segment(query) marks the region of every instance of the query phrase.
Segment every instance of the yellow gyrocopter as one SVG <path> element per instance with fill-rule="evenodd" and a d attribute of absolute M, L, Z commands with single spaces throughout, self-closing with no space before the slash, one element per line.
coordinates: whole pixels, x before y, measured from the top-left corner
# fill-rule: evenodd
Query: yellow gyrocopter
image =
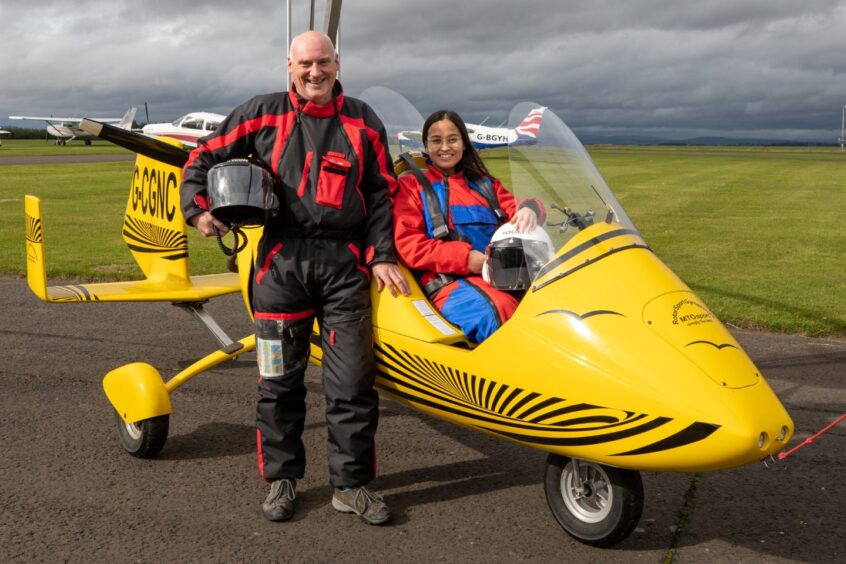
<path fill-rule="evenodd" d="M 508 146 L 510 187 L 516 196 L 540 198 L 548 213 L 546 229 L 557 251 L 536 275 L 512 318 L 482 344 L 476 345 L 439 315 L 405 269 L 412 293 L 395 299 L 372 290 L 374 343 L 379 393 L 421 412 L 501 438 L 548 452 L 544 483 L 548 506 L 563 529 L 582 543 L 608 547 L 626 538 L 639 522 L 644 497 L 640 471 L 702 472 L 741 466 L 773 456 L 787 446 L 795 430 L 791 418 L 746 353 L 705 304 L 649 248 L 612 193 L 576 136 L 547 108 L 536 143 Z M 146 278 L 133 282 L 48 286 L 44 258 L 44 232 L 39 199 L 26 195 L 27 278 L 33 293 L 46 302 L 169 301 L 193 310 L 222 345 L 165 382 L 153 365 L 137 361 L 106 373 L 102 386 L 115 411 L 119 436 L 125 449 L 135 457 L 153 458 L 165 444 L 171 410 L 170 395 L 196 375 L 256 348 L 254 334 L 233 342 L 201 306 L 210 298 L 241 291 L 250 317 L 249 285 L 261 228 L 244 228 L 247 244 L 237 255 L 238 273 L 190 277 L 186 226 L 179 209 L 179 183 L 187 152 L 177 146 L 88 120 L 81 124 L 93 134 L 138 152 L 122 234 Z M 373 88 L 369 101 L 391 131 L 418 129 L 422 120 L 406 101 Z M 520 104 L 511 113 L 514 125 L 535 106 Z M 322 356 L 319 339 L 312 339 L 311 360 L 319 366 Z"/>

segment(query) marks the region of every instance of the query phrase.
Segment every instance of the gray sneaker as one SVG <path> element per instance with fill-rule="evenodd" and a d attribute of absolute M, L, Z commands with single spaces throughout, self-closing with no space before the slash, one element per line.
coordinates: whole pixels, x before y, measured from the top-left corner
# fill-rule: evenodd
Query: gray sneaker
<path fill-rule="evenodd" d="M 296 498 L 295 488 L 296 484 L 296 480 L 285 479 L 281 479 L 272 482 L 270 492 L 262 505 L 263 514 L 265 518 L 271 521 L 287 521 L 294 515 L 294 502 Z"/>
<path fill-rule="evenodd" d="M 381 496 L 362 487 L 353 487 L 343 491 L 339 488 L 335 488 L 332 503 L 333 508 L 344 513 L 353 513 L 359 516 L 367 523 L 373 525 L 379 525 L 384 523 L 390 519 L 390 513 L 388 507 L 384 502 Z"/>

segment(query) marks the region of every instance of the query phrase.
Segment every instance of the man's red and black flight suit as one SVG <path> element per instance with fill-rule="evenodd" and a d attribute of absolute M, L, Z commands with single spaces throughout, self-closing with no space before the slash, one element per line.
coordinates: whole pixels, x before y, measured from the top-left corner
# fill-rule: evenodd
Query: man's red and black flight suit
<path fill-rule="evenodd" d="M 182 205 L 186 219 L 203 210 L 206 173 L 212 165 L 234 158 L 249 157 L 263 162 L 279 179 L 280 214 L 267 225 L 260 243 L 251 290 L 256 323 L 260 378 L 257 411 L 258 465 L 266 481 L 304 477 L 305 457 L 302 435 L 306 408 L 304 379 L 314 318 L 322 328 L 323 374 L 328 429 L 330 480 L 334 487 L 365 485 L 375 477 L 375 444 L 378 410 L 372 342 L 369 265 L 379 262 L 396 262 L 393 240 L 391 199 L 396 189 L 384 127 L 370 107 L 361 101 L 344 96 L 340 84 L 336 82 L 333 101 L 322 106 L 302 99 L 294 91 L 257 96 L 234 110 L 189 156 L 181 189 Z"/>
<path fill-rule="evenodd" d="M 514 313 L 518 303 L 512 295 L 491 287 L 480 276 L 469 274 L 468 257 L 471 249 L 484 253 L 499 224 L 495 213 L 477 185 L 459 172 L 446 176 L 430 165 L 425 172 L 444 213 L 448 228 L 461 234 L 465 240 L 434 239 L 431 217 L 420 183 L 412 174 L 400 178 L 399 190 L 395 199 L 394 227 L 397 250 L 402 261 L 412 268 L 424 289 L 433 288 L 426 294 L 447 320 L 459 327 L 468 339 L 481 343 Z M 505 189 L 499 180 L 486 178 L 501 208 L 509 220 L 513 217 L 518 206 L 513 195 Z M 539 201 L 528 199 L 520 202 L 520 207 L 527 205 L 543 220 L 543 208 Z M 439 274 L 451 275 L 445 281 Z"/>

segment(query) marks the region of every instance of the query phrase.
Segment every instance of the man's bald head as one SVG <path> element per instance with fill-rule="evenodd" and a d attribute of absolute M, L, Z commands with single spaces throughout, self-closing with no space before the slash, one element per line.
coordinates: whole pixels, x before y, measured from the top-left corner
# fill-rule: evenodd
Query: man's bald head
<path fill-rule="evenodd" d="M 289 54 L 289 59 L 294 50 L 300 48 L 304 44 L 308 44 L 316 42 L 321 43 L 328 49 L 334 52 L 334 44 L 329 36 L 320 32 L 312 30 L 310 30 L 299 34 L 292 39 Z"/>
<path fill-rule="evenodd" d="M 291 44 L 288 60 L 288 69 L 292 77 L 295 89 L 302 98 L 321 104 L 328 103 L 332 98 L 332 91 L 336 80 L 339 67 L 339 58 L 329 37 L 317 31 L 307 31 L 296 36 Z"/>

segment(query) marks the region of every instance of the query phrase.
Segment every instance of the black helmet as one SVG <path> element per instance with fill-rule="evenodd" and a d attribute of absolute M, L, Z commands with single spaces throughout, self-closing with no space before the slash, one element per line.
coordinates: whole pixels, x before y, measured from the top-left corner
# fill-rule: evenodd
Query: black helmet
<path fill-rule="evenodd" d="M 209 210 L 215 218 L 229 225 L 246 226 L 254 226 L 263 225 L 269 217 L 275 216 L 280 206 L 279 201 L 274 191 L 274 176 L 270 171 L 246 159 L 234 159 L 213 166 L 207 173 L 207 192 L 209 199 Z"/>

